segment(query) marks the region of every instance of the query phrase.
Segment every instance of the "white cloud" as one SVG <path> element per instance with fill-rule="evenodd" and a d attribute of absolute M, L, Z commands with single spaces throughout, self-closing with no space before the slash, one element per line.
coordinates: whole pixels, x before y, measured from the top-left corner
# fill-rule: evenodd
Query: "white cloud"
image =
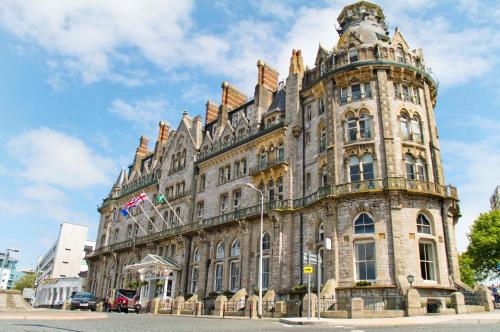
<path fill-rule="evenodd" d="M 139 126 L 143 129 L 150 131 L 156 126 L 159 121 L 167 117 L 168 110 L 168 106 L 165 100 L 158 98 L 148 98 L 141 100 L 136 100 L 130 103 L 120 99 L 116 99 L 112 101 L 108 109 L 109 112 L 116 115 L 125 120 Z"/>
<path fill-rule="evenodd" d="M 7 143 L 7 152 L 15 164 L 16 174 L 37 184 L 53 185 L 71 189 L 83 188 L 100 184 L 108 184 L 110 180 L 110 172 L 113 167 L 113 162 L 108 158 L 101 156 L 94 151 L 81 140 L 70 135 L 43 127 L 32 130 L 10 139 Z"/>

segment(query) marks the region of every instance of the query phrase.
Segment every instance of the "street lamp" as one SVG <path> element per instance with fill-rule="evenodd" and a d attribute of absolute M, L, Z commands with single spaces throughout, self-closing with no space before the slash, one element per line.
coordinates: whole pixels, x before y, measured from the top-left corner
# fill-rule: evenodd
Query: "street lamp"
<path fill-rule="evenodd" d="M 412 288 L 412 284 L 414 281 L 414 276 L 410 274 L 410 275 L 407 276 L 407 280 L 410 284 L 410 289 Z"/>
<path fill-rule="evenodd" d="M 10 252 L 19 252 L 19 249 L 7 248 L 5 254 L 5 258 L 3 262 L 2 261 L 2 266 L 0 274 L 0 281 L 1 281 L 3 277 L 4 269 L 5 265 L 9 266 L 8 265 Z M 7 283 L 5 287 L 6 289 L 7 287 Z M 8 279 L 7 282 L 8 284 Z M 1 282 L 0 284 L 1 286 Z"/>
<path fill-rule="evenodd" d="M 263 260 L 263 229 L 264 207 L 264 193 L 254 185 L 250 183 L 246 183 L 245 185 L 259 192 L 261 196 L 261 211 L 260 230 L 259 257 L 259 265 L 258 286 L 259 290 L 258 317 L 262 319 L 262 278 L 263 270 L 262 272 Z"/>

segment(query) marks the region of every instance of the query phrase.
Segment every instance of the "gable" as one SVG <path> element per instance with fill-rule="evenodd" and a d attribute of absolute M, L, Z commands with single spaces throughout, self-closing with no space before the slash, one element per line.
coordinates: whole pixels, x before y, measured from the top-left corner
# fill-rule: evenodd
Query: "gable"
<path fill-rule="evenodd" d="M 404 50 L 406 51 L 409 50 L 409 46 L 408 44 L 402 35 L 400 31 L 399 27 L 397 27 L 395 32 L 394 35 L 391 40 L 391 44 L 395 46 L 400 45 L 402 45 Z"/>

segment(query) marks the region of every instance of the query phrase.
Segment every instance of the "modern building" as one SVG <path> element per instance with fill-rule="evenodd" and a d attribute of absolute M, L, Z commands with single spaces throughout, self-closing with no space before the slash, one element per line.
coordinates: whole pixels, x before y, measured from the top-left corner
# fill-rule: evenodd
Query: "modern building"
<path fill-rule="evenodd" d="M 91 252 L 95 247 L 95 242 L 87 240 L 88 228 L 87 226 L 63 222 L 60 226 L 59 234 L 57 239 L 44 256 L 39 260 L 36 270 L 36 293 L 34 306 L 48 306 L 55 307 L 59 306 L 75 292 L 80 291 L 85 288 L 85 278 L 88 268 L 85 259 L 85 255 Z"/>
<path fill-rule="evenodd" d="M 6 260 L 6 253 L 0 253 L 0 273 L 1 271 L 0 280 L 0 289 L 11 289 L 15 284 L 18 279 L 19 274 L 16 270 L 18 260 L 9 255 L 8 258 L 8 263 Z"/>
<path fill-rule="evenodd" d="M 456 188 L 445 184 L 434 110 L 437 99 L 437 84 L 426 68 L 422 49 L 411 49 L 398 28 L 392 35 L 388 30 L 382 8 L 365 0 L 343 8 L 338 18 L 340 37 L 336 45 L 327 48 L 320 45 L 314 65 L 306 69 L 300 50 L 292 50 L 288 74 L 280 82 L 278 72 L 262 60 L 257 62 L 257 82 L 253 96 L 249 97 L 228 82 L 222 83 L 221 103 L 207 101 L 204 124 L 200 116 L 191 117 L 185 112 L 175 131 L 160 121 L 158 138 L 153 150 L 148 149 L 148 139 L 142 136 L 131 166 L 122 170 L 101 206 L 96 250 L 87 256 L 89 271 L 87 286 L 99 296 L 105 296 L 111 288 L 140 287 L 145 298 L 195 294 L 200 298 L 243 288 L 249 293 L 258 285 L 258 261 L 262 254 L 263 290 L 273 289 L 280 298 L 290 297 L 298 287 L 306 282 L 303 256 L 308 253 L 320 254 L 322 283 L 329 282 L 337 296 L 348 296 L 354 292 L 369 292 L 374 295 L 405 293 L 411 284 L 425 299 L 447 294 L 461 287 L 455 240 L 455 228 L 459 214 Z M 150 198 L 131 208 L 129 216 L 120 215 L 120 208 L 144 192 Z M 263 244 L 259 249 L 261 196 L 264 200 Z M 325 238 L 331 239 L 332 250 L 324 249 Z"/>
<path fill-rule="evenodd" d="M 490 199 L 490 202 L 491 210 L 500 210 L 500 185 L 496 187 Z"/>

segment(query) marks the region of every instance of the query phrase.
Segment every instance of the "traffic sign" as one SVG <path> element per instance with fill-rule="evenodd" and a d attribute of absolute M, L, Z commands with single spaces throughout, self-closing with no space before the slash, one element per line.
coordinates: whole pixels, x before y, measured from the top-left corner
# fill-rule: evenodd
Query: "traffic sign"
<path fill-rule="evenodd" d="M 313 272 L 313 267 L 311 266 L 304 266 L 303 270 L 305 274 L 312 274 Z"/>

